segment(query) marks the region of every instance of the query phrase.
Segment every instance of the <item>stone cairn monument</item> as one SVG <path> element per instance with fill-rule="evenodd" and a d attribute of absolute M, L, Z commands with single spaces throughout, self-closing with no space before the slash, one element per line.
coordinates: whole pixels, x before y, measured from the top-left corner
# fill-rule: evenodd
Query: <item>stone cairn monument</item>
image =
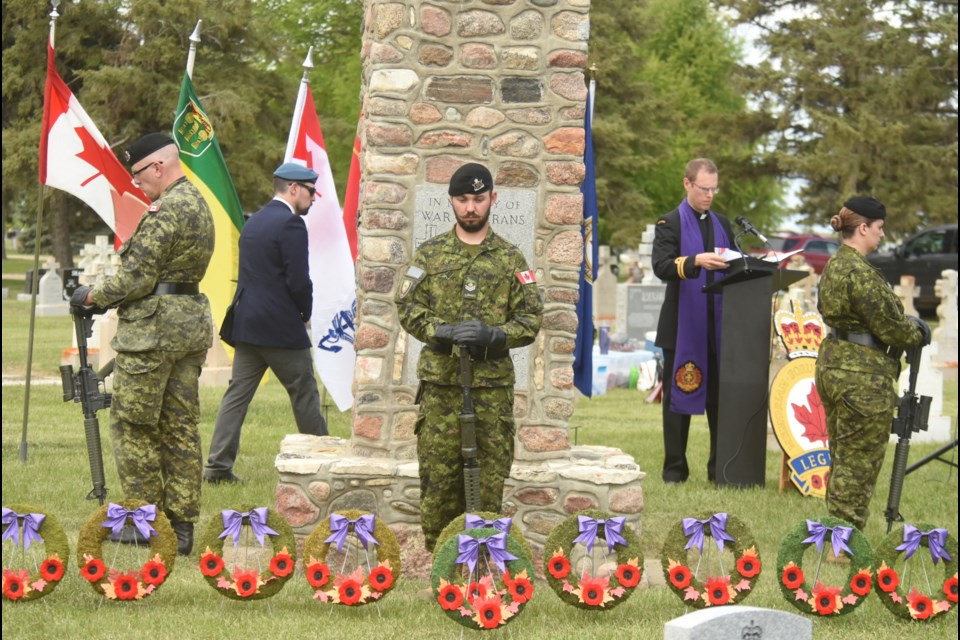
<path fill-rule="evenodd" d="M 516 461 L 505 487 L 504 510 L 522 530 L 539 557 L 549 531 L 570 514 L 589 507 L 624 515 L 638 531 L 643 500 L 640 482 L 643 475 L 631 457 L 608 447 L 571 447 L 567 428 L 574 404 L 572 364 L 576 330 L 579 268 L 584 252 L 581 238 L 583 161 L 589 0 L 384 2 L 367 0 L 364 20 L 361 140 L 362 184 L 356 343 L 355 401 L 350 440 L 288 435 L 277 458 L 276 506 L 302 538 L 333 511 L 351 508 L 371 511 L 392 527 L 402 545 L 405 573 L 426 576 L 430 565 L 419 528 L 419 485 L 415 433 L 416 358 L 420 346 L 399 327 L 392 298 L 416 246 L 429 237 L 450 230 L 454 220 L 445 192 L 450 175 L 464 163 L 477 160 L 491 168 L 499 198 L 491 217 L 493 229 L 519 246 L 535 271 L 545 305 L 543 327 L 534 345 L 513 352 L 516 369 Z"/>

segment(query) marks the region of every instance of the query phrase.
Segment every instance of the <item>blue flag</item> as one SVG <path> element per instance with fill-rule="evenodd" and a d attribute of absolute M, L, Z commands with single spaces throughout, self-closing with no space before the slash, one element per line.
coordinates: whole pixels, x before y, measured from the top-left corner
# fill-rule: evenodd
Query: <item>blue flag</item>
<path fill-rule="evenodd" d="M 585 112 L 585 148 L 584 153 L 585 177 L 581 187 L 583 198 L 583 210 L 582 233 L 584 249 L 584 260 L 581 266 L 579 285 L 579 299 L 576 307 L 578 322 L 575 351 L 574 372 L 574 385 L 586 396 L 592 396 L 593 363 L 592 359 L 594 332 L 593 303 L 593 284 L 597 276 L 598 248 L 597 220 L 598 216 L 593 144 L 592 139 L 592 125 L 595 82 L 591 80 Z"/>

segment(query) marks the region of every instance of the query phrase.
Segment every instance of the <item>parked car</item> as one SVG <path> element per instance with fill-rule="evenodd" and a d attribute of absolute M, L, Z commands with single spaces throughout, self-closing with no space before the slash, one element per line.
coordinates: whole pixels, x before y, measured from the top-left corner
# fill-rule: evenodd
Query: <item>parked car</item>
<path fill-rule="evenodd" d="M 899 284 L 902 275 L 913 275 L 916 279 L 916 284 L 919 288 L 919 295 L 914 302 L 917 309 L 929 312 L 935 309 L 939 302 L 935 289 L 936 280 L 941 278 L 941 271 L 949 269 L 958 270 L 958 224 L 945 224 L 921 231 L 891 251 L 874 253 L 868 256 L 868 261 L 878 267 L 890 284 Z"/>
<path fill-rule="evenodd" d="M 839 248 L 839 240 L 811 235 L 794 235 L 785 238 L 778 253 L 788 253 L 800 250 L 798 254 L 803 257 L 807 264 L 813 268 L 817 274 L 821 274 L 828 260 Z M 784 260 L 780 267 L 786 267 L 788 260 Z"/>

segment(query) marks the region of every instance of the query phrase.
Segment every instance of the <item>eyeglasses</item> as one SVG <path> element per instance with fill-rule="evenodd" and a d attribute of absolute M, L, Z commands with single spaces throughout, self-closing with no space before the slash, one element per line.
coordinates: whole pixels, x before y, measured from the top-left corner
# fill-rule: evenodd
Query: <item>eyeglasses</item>
<path fill-rule="evenodd" d="M 311 198 L 314 198 L 317 190 L 314 186 L 310 186 L 310 185 L 298 182 L 293 183 L 304 189 L 308 192 Z"/>
<path fill-rule="evenodd" d="M 720 191 L 720 187 L 704 187 L 699 185 L 694 182 L 691 182 L 692 185 L 698 189 L 705 195 L 711 195 L 709 194 L 717 195 Z"/>
<path fill-rule="evenodd" d="M 156 161 L 151 163 L 132 173 L 132 179 L 137 180 L 138 175 L 150 168 L 156 165 L 162 165 L 162 161 Z"/>

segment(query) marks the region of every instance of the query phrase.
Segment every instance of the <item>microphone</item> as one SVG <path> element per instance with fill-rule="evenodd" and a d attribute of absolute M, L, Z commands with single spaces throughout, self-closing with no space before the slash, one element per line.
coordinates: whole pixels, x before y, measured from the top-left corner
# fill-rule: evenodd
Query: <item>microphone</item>
<path fill-rule="evenodd" d="M 747 233 L 751 233 L 764 243 L 768 245 L 768 239 L 758 230 L 742 215 L 735 217 L 735 222 Z"/>

